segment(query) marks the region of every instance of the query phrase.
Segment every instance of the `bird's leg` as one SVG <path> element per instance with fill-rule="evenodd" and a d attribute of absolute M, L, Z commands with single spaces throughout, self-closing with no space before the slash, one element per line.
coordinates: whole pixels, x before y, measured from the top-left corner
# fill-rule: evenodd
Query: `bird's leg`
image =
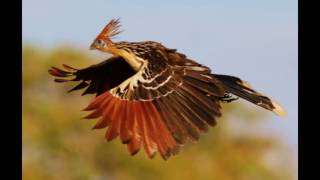
<path fill-rule="evenodd" d="M 239 97 L 232 97 L 232 95 L 230 94 L 225 94 L 224 97 L 220 97 L 220 101 L 224 102 L 229 103 L 231 102 L 239 99 Z"/>

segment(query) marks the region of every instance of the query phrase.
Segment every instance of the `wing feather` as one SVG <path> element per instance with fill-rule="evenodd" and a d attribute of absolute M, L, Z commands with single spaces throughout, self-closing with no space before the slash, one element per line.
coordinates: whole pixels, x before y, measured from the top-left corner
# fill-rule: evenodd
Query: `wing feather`
<path fill-rule="evenodd" d="M 131 155 L 134 155 L 139 152 L 141 145 L 141 131 L 138 125 L 137 114 L 135 102 L 128 101 L 128 116 L 129 114 L 132 118 L 131 121 L 128 122 L 128 128 L 131 133 L 132 131 L 132 138 L 129 143 L 128 145 L 128 149 Z"/>
<path fill-rule="evenodd" d="M 112 140 L 118 136 L 120 131 L 120 126 L 123 114 L 122 110 L 123 110 L 122 104 L 121 100 L 117 99 L 115 99 L 115 102 L 112 113 L 110 115 L 111 122 L 110 126 L 107 131 L 105 137 L 108 140 L 106 141 L 110 141 Z"/>
<path fill-rule="evenodd" d="M 129 114 L 130 116 L 129 112 L 130 114 L 128 107 L 129 109 L 129 101 L 124 101 L 123 108 L 123 116 L 120 127 L 120 138 L 122 142 L 122 143 L 126 144 L 131 141 L 132 136 L 132 132 L 130 131 L 129 130 L 128 123 L 133 120 L 131 118 L 130 120 Z"/>

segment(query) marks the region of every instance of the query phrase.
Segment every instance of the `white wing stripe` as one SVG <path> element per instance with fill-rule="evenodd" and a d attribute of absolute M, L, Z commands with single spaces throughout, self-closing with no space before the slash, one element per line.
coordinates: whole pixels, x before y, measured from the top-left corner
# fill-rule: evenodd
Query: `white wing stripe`
<path fill-rule="evenodd" d="M 146 89 L 151 90 L 149 89 L 154 90 L 155 90 L 164 85 L 173 77 L 169 76 L 168 76 L 166 80 L 154 87 L 150 86 L 152 87 L 147 87 L 143 85 L 142 86 Z"/>

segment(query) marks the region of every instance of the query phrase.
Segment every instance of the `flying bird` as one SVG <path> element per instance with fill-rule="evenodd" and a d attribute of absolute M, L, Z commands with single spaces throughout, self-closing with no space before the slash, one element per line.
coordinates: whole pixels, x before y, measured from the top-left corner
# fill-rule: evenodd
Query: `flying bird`
<path fill-rule="evenodd" d="M 128 152 L 134 156 L 142 147 L 149 158 L 153 158 L 157 152 L 165 159 L 177 154 L 182 146 L 188 141 L 194 142 L 199 140 L 200 133 L 207 132 L 210 126 L 215 126 L 217 118 L 221 116 L 221 102 L 230 102 L 240 98 L 244 99 L 256 105 L 271 111 L 278 115 L 285 115 L 283 108 L 268 97 L 256 91 L 246 82 L 237 77 L 227 75 L 213 74 L 209 68 L 189 58 L 175 49 L 168 48 L 160 43 L 152 41 L 136 42 L 114 42 L 113 38 L 121 32 L 119 19 L 112 19 L 104 28 L 94 40 L 89 49 L 96 50 L 113 55 L 108 59 L 102 62 L 82 69 L 78 69 L 65 64 L 61 68 L 53 67 L 48 72 L 56 77 L 55 82 L 77 81 L 80 83 L 68 92 L 85 89 L 82 95 L 89 94 L 96 95 L 92 102 L 83 110 L 91 112 L 84 118 L 89 119 L 95 119 L 99 118 L 93 129 L 108 128 L 104 136 L 108 142 L 120 136 L 121 143 L 127 144 Z"/>

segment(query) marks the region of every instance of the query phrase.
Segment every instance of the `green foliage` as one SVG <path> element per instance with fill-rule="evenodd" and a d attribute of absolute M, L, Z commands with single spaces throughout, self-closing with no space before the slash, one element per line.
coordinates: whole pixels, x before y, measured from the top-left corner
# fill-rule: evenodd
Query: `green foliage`
<path fill-rule="evenodd" d="M 65 179 L 85 180 L 90 179 L 99 180 L 110 179 L 129 180 L 152 179 L 179 179 L 190 180 L 195 179 L 205 180 L 209 179 L 226 180 L 232 180 L 236 179 L 245 180 L 257 179 L 262 180 L 278 179 L 280 180 L 293 179 L 288 153 L 283 151 L 284 146 L 276 138 L 265 135 L 244 132 L 255 128 L 264 121 L 253 121 L 262 118 L 263 114 L 259 112 L 250 112 L 236 103 L 232 105 L 224 105 L 223 113 L 236 115 L 237 119 L 226 116 L 218 119 L 217 127 L 211 128 L 209 133 L 202 135 L 200 140 L 197 144 L 189 143 L 184 146 L 179 154 L 166 161 L 157 156 L 152 160 L 148 159 L 144 153 L 140 152 L 135 156 L 131 157 L 128 153 L 125 145 L 121 144 L 118 139 L 108 143 L 103 139 L 105 130 L 91 130 L 95 120 L 81 120 L 86 114 L 80 110 L 86 106 L 93 96 L 80 96 L 80 92 L 68 94 L 65 92 L 72 86 L 68 84 L 60 84 L 54 83 L 52 78 L 47 71 L 52 65 L 56 66 L 65 63 L 81 68 L 96 62 L 81 50 L 64 47 L 47 51 L 26 45 L 23 49 L 23 176 L 24 180 Z M 231 128 L 235 121 L 245 127 L 237 129 Z M 276 159 L 280 164 L 274 163 L 269 159 Z"/>

